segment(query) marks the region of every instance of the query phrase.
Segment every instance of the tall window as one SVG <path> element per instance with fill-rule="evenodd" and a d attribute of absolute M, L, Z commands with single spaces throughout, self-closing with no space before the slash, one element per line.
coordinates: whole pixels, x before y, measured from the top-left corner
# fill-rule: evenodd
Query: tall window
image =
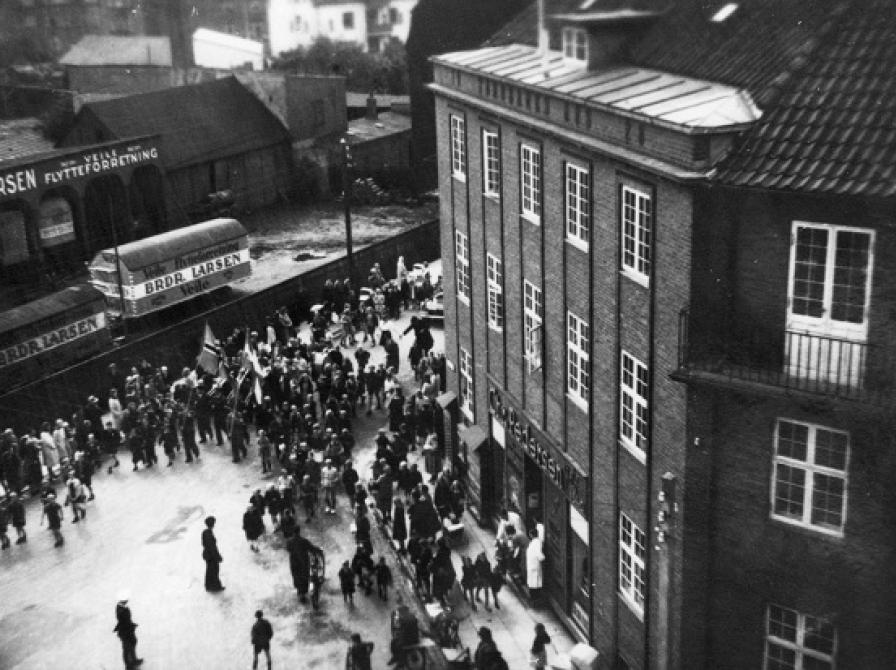
<path fill-rule="evenodd" d="M 769 605 L 767 609 L 765 656 L 764 670 L 834 670 L 837 647 L 837 631 L 830 621 L 775 605 Z"/>
<path fill-rule="evenodd" d="M 649 282 L 651 257 L 652 219 L 653 214 L 650 194 L 627 186 L 622 186 L 622 267 L 631 276 L 643 283 Z"/>
<path fill-rule="evenodd" d="M 626 601 L 639 616 L 643 616 L 643 611 L 645 596 L 645 575 L 646 537 L 644 532 L 624 513 L 620 513 L 619 544 L 619 584 L 620 592 Z"/>
<path fill-rule="evenodd" d="M 567 239 L 579 246 L 587 249 L 590 223 L 590 194 L 589 173 L 587 169 L 571 163 L 566 164 L 566 223 Z"/>
<path fill-rule="evenodd" d="M 503 265 L 501 260 L 491 254 L 487 254 L 487 279 L 488 301 L 488 326 L 499 331 L 503 328 L 504 316 L 503 289 Z"/>
<path fill-rule="evenodd" d="M 452 166 L 452 175 L 457 178 L 462 179 L 466 179 L 466 158 L 465 135 L 465 122 L 462 116 L 454 115 L 450 115 L 451 154 Z"/>
<path fill-rule="evenodd" d="M 587 62 L 588 57 L 587 34 L 585 30 L 579 28 L 565 27 L 562 32 L 562 48 L 564 57 L 570 59 Z"/>
<path fill-rule="evenodd" d="M 649 414 L 648 410 L 649 386 L 648 368 L 633 356 L 623 351 L 621 357 L 621 368 L 620 391 L 621 398 L 620 421 L 620 433 L 623 444 L 641 460 L 645 459 L 648 446 L 648 428 Z"/>
<path fill-rule="evenodd" d="M 791 268 L 790 307 L 792 315 L 845 324 L 862 324 L 866 323 L 870 289 L 870 272 L 873 232 L 869 230 L 796 222 L 794 228 Z"/>
<path fill-rule="evenodd" d="M 460 347 L 460 360 L 459 364 L 460 378 L 460 391 L 461 399 L 460 406 L 462 411 L 472 419 L 474 408 L 474 384 L 472 355 L 465 349 Z"/>
<path fill-rule="evenodd" d="M 541 167 L 540 150 L 529 145 L 521 144 L 521 204 L 523 216 L 535 223 L 539 223 L 541 214 Z"/>
<path fill-rule="evenodd" d="M 470 275 L 469 244 L 468 236 L 456 230 L 455 243 L 456 262 L 455 266 L 456 284 L 458 297 L 465 301 L 469 302 L 471 290 L 470 285 L 471 280 Z"/>
<path fill-rule="evenodd" d="M 588 344 L 590 336 L 590 330 L 588 324 L 571 312 L 567 313 L 567 351 L 568 391 L 573 400 L 583 407 L 587 407 L 590 384 Z"/>
<path fill-rule="evenodd" d="M 846 490 L 849 434 L 822 426 L 779 418 L 776 429 L 772 501 L 772 514 L 773 518 L 829 533 L 839 534 L 843 532 L 846 504 Z"/>
<path fill-rule="evenodd" d="M 349 30 L 354 28 L 354 12 L 345 12 L 342 17 L 343 23 L 343 27 Z"/>
<path fill-rule="evenodd" d="M 500 148 L 498 134 L 484 129 L 482 134 L 483 160 L 483 191 L 485 195 L 494 196 L 498 196 L 500 192 Z"/>
<path fill-rule="evenodd" d="M 529 281 L 524 281 L 524 317 L 525 357 L 530 372 L 541 368 L 542 362 L 542 334 L 543 310 L 542 291 Z"/>

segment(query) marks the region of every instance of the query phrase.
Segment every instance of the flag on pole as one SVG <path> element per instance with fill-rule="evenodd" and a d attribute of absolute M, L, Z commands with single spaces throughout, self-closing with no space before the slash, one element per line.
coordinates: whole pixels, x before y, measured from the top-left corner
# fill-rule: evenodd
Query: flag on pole
<path fill-rule="evenodd" d="M 263 391 L 261 385 L 259 376 L 256 374 L 254 377 L 254 383 L 253 387 L 256 400 L 257 404 L 260 405 L 263 403 Z"/>
<path fill-rule="evenodd" d="M 221 359 L 221 348 L 218 346 L 217 341 L 207 321 L 204 330 L 203 341 L 201 349 L 197 359 L 198 366 L 207 372 L 214 373 L 218 372 L 218 366 Z"/>

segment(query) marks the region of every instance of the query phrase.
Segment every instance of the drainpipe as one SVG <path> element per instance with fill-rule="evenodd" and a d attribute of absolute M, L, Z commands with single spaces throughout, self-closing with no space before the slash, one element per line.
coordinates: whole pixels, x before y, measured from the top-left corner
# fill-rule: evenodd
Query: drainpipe
<path fill-rule="evenodd" d="M 537 0 L 537 31 L 538 29 L 537 44 L 538 52 L 543 55 L 547 54 L 549 39 L 545 19 L 545 4 L 546 0 Z"/>

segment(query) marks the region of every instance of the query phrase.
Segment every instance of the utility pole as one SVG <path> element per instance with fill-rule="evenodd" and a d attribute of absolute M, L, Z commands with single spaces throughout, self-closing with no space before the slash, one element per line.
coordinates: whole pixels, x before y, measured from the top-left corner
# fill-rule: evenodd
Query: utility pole
<path fill-rule="evenodd" d="M 119 253 L 119 248 L 112 196 L 110 192 L 108 200 L 110 229 L 111 228 L 115 257 L 116 276 L 119 293 L 120 305 L 120 316 L 122 328 L 122 336 L 127 337 L 127 324 L 125 316 L 125 301 L 122 278 L 122 270 Z"/>
<path fill-rule="evenodd" d="M 344 150 L 342 172 L 344 213 L 345 221 L 346 243 L 346 254 L 348 270 L 348 274 L 353 286 L 355 283 L 355 274 L 352 243 L 351 205 L 352 189 L 351 170 L 353 166 L 350 146 L 346 138 L 342 138 L 340 142 L 343 146 Z"/>

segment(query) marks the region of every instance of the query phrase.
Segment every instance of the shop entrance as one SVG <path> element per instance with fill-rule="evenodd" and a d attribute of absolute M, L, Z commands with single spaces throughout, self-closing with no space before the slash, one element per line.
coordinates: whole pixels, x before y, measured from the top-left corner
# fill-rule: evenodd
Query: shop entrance
<path fill-rule="evenodd" d="M 525 480 L 524 489 L 524 501 L 525 509 L 524 518 L 527 529 L 533 529 L 538 524 L 544 523 L 544 501 L 543 494 L 544 486 L 542 469 L 531 459 L 526 455 L 524 466 L 524 476 Z"/>

